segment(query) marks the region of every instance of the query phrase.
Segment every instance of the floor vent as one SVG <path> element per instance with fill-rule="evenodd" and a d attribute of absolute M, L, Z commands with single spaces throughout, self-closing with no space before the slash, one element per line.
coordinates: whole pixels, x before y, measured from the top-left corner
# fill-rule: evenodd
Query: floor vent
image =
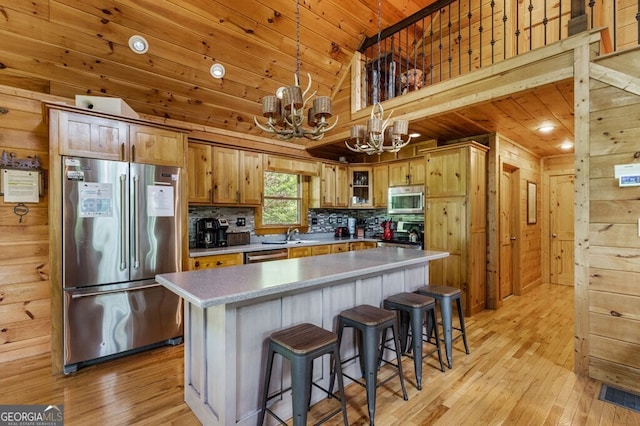
<path fill-rule="evenodd" d="M 640 413 L 640 395 L 635 394 L 627 391 L 615 388 L 605 384 L 603 384 L 601 390 L 599 399 Z"/>

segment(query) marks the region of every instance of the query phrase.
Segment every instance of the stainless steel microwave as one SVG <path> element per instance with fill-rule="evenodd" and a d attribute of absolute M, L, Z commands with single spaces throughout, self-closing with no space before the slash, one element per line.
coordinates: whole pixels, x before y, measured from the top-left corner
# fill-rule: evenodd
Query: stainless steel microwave
<path fill-rule="evenodd" d="M 388 189 L 388 214 L 419 214 L 424 213 L 424 187 L 419 185 L 414 186 L 410 186 L 392 187 Z"/>

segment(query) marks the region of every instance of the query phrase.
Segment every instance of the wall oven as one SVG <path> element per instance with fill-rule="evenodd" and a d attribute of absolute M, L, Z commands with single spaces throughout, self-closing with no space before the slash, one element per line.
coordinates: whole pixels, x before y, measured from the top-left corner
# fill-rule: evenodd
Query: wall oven
<path fill-rule="evenodd" d="M 392 187 L 388 189 L 388 214 L 424 214 L 424 187 L 419 185 L 409 186 Z"/>

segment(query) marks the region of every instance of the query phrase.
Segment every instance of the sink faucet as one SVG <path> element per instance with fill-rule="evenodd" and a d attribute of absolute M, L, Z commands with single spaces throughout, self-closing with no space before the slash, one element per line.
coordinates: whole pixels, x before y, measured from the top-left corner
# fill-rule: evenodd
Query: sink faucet
<path fill-rule="evenodd" d="M 289 241 L 291 240 L 293 235 L 297 235 L 299 234 L 299 230 L 296 228 L 292 229 L 292 227 L 290 227 L 287 229 L 285 241 Z"/>

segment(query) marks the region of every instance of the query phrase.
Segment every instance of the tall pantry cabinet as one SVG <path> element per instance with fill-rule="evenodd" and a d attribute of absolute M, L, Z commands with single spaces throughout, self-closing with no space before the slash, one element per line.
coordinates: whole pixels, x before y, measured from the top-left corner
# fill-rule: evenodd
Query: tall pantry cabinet
<path fill-rule="evenodd" d="M 425 248 L 429 250 L 447 251 L 451 254 L 446 258 L 430 262 L 430 283 L 456 287 L 461 289 L 465 315 L 469 316 L 484 309 L 486 296 L 486 157 L 487 147 L 474 142 L 469 142 L 432 149 L 426 151 L 426 199 L 425 222 Z"/>

